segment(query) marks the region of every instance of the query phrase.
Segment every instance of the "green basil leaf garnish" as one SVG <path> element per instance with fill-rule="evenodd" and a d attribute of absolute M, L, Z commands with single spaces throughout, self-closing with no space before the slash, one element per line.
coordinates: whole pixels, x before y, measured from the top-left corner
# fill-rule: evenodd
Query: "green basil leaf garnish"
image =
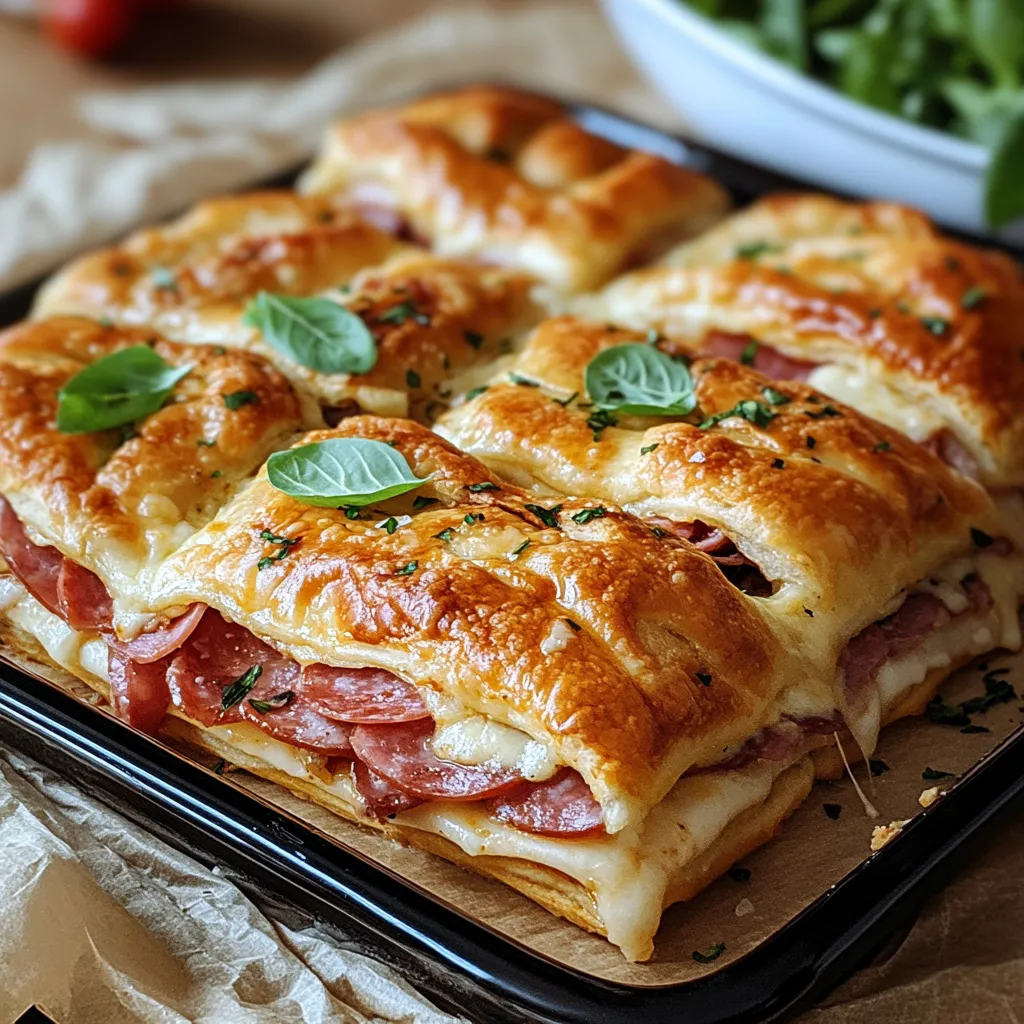
<path fill-rule="evenodd" d="M 62 433 L 76 434 L 105 430 L 138 420 L 160 409 L 177 383 L 190 372 L 191 366 L 179 367 L 170 365 L 145 344 L 126 348 L 100 359 L 71 378 L 60 391 L 56 425 Z"/>
<path fill-rule="evenodd" d="M 377 346 L 369 329 L 360 317 L 343 306 L 322 298 L 298 298 L 261 291 L 249 304 L 243 317 L 243 322 L 259 330 L 268 343 L 278 351 L 306 367 L 324 373 L 366 374 L 375 366 L 378 356 Z"/>
<path fill-rule="evenodd" d="M 357 508 L 386 500 L 419 487 L 427 480 L 415 476 L 405 458 L 395 449 L 383 442 L 361 438 L 333 438 L 274 453 L 267 462 L 267 478 L 275 488 L 306 504 L 322 507 L 338 507 L 342 505 Z"/>
<path fill-rule="evenodd" d="M 601 409 L 636 415 L 676 416 L 690 413 L 696 404 L 692 378 L 686 366 L 647 344 L 628 343 L 607 348 L 592 359 L 585 369 L 585 384 L 591 400 Z"/>

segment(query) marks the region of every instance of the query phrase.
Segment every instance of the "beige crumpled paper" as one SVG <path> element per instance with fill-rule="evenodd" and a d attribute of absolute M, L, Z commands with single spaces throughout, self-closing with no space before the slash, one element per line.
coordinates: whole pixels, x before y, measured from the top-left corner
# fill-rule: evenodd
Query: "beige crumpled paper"
<path fill-rule="evenodd" d="M 311 154 L 326 123 L 338 113 L 386 103 L 444 85 L 474 81 L 496 81 L 522 84 L 569 98 L 589 98 L 661 124 L 674 123 L 674 115 L 640 81 L 591 3 L 566 0 L 495 8 L 484 5 L 446 5 L 345 50 L 295 82 L 213 82 L 87 95 L 78 100 L 79 117 L 97 133 L 93 139 L 42 144 L 34 150 L 18 183 L 0 195 L 0 287 L 7 287 L 47 271 L 78 251 L 108 241 L 142 222 L 180 211 L 197 198 L 264 179 L 293 166 Z"/>
<path fill-rule="evenodd" d="M 438 1011 L 386 968 L 312 931 L 294 931 L 263 916 L 234 885 L 156 839 L 22 755 L 0 748 L 0 977 L 0 1023 L 10 1024 L 30 1005 L 39 1004 L 61 1024 L 361 1024 L 386 1021 L 405 1024 L 457 1024 L 458 1019 Z"/>

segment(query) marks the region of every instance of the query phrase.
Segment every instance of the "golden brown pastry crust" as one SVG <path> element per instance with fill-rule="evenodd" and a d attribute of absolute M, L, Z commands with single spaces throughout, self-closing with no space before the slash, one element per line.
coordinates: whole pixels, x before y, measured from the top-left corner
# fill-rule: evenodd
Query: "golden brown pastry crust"
<path fill-rule="evenodd" d="M 148 325 L 180 340 L 231 343 L 232 332 L 247 299 L 262 290 L 293 295 L 310 295 L 348 282 L 356 272 L 413 247 L 327 199 L 280 190 L 219 197 L 198 203 L 188 214 L 169 224 L 137 231 L 118 246 L 91 253 L 72 262 L 41 288 L 33 313 L 38 318 L 64 314 L 103 316 L 131 325 Z M 200 329 L 207 333 L 197 338 L 193 332 Z"/>
<path fill-rule="evenodd" d="M 526 506 L 531 497 L 494 479 L 483 466 L 423 428 L 405 421 L 358 417 L 344 421 L 337 430 L 306 435 L 305 442 L 330 437 L 366 437 L 394 444 L 420 478 L 434 474 L 420 494 L 440 497 L 440 503 L 417 512 L 409 495 L 357 521 L 338 511 L 304 506 L 272 488 L 263 474 L 163 564 L 153 587 L 154 607 L 204 601 L 304 661 L 385 667 L 420 686 L 456 697 L 470 708 L 552 744 L 562 761 L 579 769 L 605 807 L 618 802 L 621 820 L 637 820 L 663 796 L 689 764 L 718 760 L 724 747 L 748 736 L 762 724 L 790 665 L 781 645 L 769 631 L 755 601 L 729 585 L 709 558 L 685 543 L 660 539 L 637 520 L 608 504 L 606 514 L 581 525 L 571 518 L 594 502 L 563 498 L 558 529 L 546 528 Z M 256 563 L 267 553 L 261 530 L 299 540 L 286 558 L 259 572 Z M 384 517 L 404 512 L 412 518 L 389 536 L 380 525 Z M 466 514 L 483 514 L 484 520 L 465 524 Z M 495 489 L 470 491 L 483 482 Z"/>
<path fill-rule="evenodd" d="M 1001 535 L 1001 521 L 985 491 L 900 434 L 837 403 L 829 403 L 804 384 L 771 382 L 747 366 L 721 359 L 697 359 L 691 367 L 700 407 L 690 421 L 625 416 L 594 439 L 582 372 L 592 356 L 611 346 L 646 338 L 638 332 L 564 317 L 546 321 L 535 330 L 511 370 L 539 387 L 500 382 L 443 418 L 438 427 L 455 443 L 516 482 L 618 503 L 634 512 L 687 521 L 698 519 L 724 530 L 780 589 L 761 602 L 783 631 L 795 631 L 806 653 L 832 663 L 847 640 L 881 615 L 902 591 L 949 559 L 972 550 L 971 527 Z M 736 416 L 703 431 L 695 422 L 731 408 L 740 400 L 758 400 L 776 416 L 765 429 Z M 764 391 L 771 387 L 791 400 L 773 406 Z"/>
<path fill-rule="evenodd" d="M 472 255 L 525 269 L 563 289 L 577 290 L 597 285 L 633 260 L 641 261 L 712 224 L 729 204 L 723 189 L 709 179 L 649 154 L 626 150 L 582 130 L 559 103 L 507 88 L 473 87 L 421 100 L 393 110 L 378 111 L 336 123 L 329 131 L 319 158 L 300 187 L 308 193 L 329 194 L 397 209 L 407 218 L 413 232 L 429 240 L 438 253 Z"/>
<path fill-rule="evenodd" d="M 220 344 L 254 351 L 275 363 L 292 381 L 337 415 L 361 411 L 429 419 L 445 406 L 445 379 L 493 356 L 498 346 L 538 321 L 548 311 L 544 291 L 525 273 L 456 260 L 438 259 L 375 228 L 352 211 L 336 208 L 327 199 L 281 191 L 252 193 L 208 200 L 172 224 L 139 232 L 115 248 L 87 255 L 69 266 L 43 288 L 34 309 L 36 319 L 69 313 L 158 330 L 171 340 L 195 344 Z M 378 363 L 367 375 L 324 374 L 300 365 L 268 345 L 258 330 L 242 321 L 247 305 L 261 291 L 293 296 L 324 295 L 364 315 L 378 343 Z M 411 300 L 414 308 L 406 318 L 399 313 Z"/>
<path fill-rule="evenodd" d="M 284 377 L 263 359 L 243 352 L 171 343 L 146 330 L 107 327 L 86 318 L 68 317 L 18 325 L 0 334 L 0 488 L 39 543 L 50 544 L 99 575 L 115 597 L 124 592 L 154 555 L 164 554 L 187 534 L 211 518 L 241 479 L 252 473 L 272 450 L 285 444 L 303 423 L 299 399 Z M 147 344 L 170 365 L 193 367 L 175 388 L 171 402 L 137 424 L 128 440 L 120 429 L 88 434 L 59 433 L 55 421 L 59 389 L 86 365 L 129 346 Z M 257 400 L 231 411 L 222 396 L 242 391 L 254 394 Z"/>
<path fill-rule="evenodd" d="M 700 351 L 709 330 L 747 335 L 797 359 L 860 370 L 936 416 L 974 458 L 986 483 L 994 487 L 1024 485 L 1024 417 L 1019 416 L 1024 392 L 1024 280 L 1016 263 L 1001 252 L 987 251 L 941 236 L 921 214 L 892 204 L 850 204 L 820 196 L 779 196 L 763 199 L 667 257 L 664 264 L 636 272 L 612 284 L 603 295 L 582 300 L 578 310 L 588 316 L 645 328 L 654 327 L 693 351 Z"/>

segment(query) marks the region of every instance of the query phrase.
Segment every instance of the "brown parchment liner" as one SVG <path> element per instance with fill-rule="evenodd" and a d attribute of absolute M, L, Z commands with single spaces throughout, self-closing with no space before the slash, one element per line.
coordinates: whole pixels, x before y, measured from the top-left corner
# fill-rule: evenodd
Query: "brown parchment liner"
<path fill-rule="evenodd" d="M 929 788 L 952 789 L 957 779 L 922 780 L 926 767 L 962 775 L 1022 725 L 1022 697 L 975 716 L 974 723 L 990 729 L 987 733 L 963 734 L 958 727 L 935 724 L 922 717 L 904 719 L 884 729 L 874 759 L 884 761 L 889 770 L 872 777 L 865 763 L 854 767 L 856 776 L 880 814 L 874 821 L 867 816 L 850 780 L 816 783 L 804 805 L 785 822 L 776 838 L 740 862 L 752 874 L 748 882 L 723 876 L 692 900 L 666 909 L 655 943 L 655 957 L 643 964 L 629 964 L 612 944 L 559 918 L 502 884 L 348 822 L 278 786 L 240 770 L 210 775 L 211 785 L 233 785 L 330 839 L 343 849 L 383 867 L 398 878 L 527 949 L 566 966 L 609 981 L 645 988 L 672 985 L 703 977 L 743 956 L 776 932 L 871 855 L 870 843 L 873 827 L 927 812 L 918 804 L 921 793 Z M 987 670 L 1009 667 L 1008 682 L 1024 676 L 1024 653 L 983 657 L 954 675 L 939 690 L 950 704 L 984 693 L 982 677 Z M 52 665 L 15 657 L 8 648 L 0 657 L 45 683 L 56 685 L 108 715 L 106 705 L 82 682 Z M 199 765 L 211 768 L 216 759 L 182 743 L 164 738 L 161 744 Z M 726 949 L 712 965 L 698 964 L 691 954 L 724 941 Z M 840 816 L 835 821 L 826 814 L 823 804 L 840 804 Z"/>

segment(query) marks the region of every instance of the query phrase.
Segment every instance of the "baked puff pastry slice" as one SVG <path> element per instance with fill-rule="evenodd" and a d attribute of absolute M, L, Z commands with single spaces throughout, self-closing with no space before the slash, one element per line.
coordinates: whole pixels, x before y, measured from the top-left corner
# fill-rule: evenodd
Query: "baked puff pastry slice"
<path fill-rule="evenodd" d="M 211 519 L 236 486 L 304 424 L 301 401 L 281 374 L 258 357 L 229 350 L 173 344 L 143 331 L 102 326 L 84 318 L 59 318 L 13 327 L 0 335 L 0 548 L 10 584 L 19 579 L 37 601 L 8 609 L 8 616 L 30 631 L 43 611 L 55 617 L 42 642 L 51 652 L 73 643 L 71 630 L 88 627 L 135 651 L 160 644 L 165 623 L 150 613 L 144 593 L 161 561 L 188 536 Z M 86 655 L 105 661 L 106 648 L 101 642 Z M 124 412 L 118 425 L 100 426 Z M 137 404 L 152 399 L 149 413 Z"/>
<path fill-rule="evenodd" d="M 556 912 L 609 937 L 631 958 L 649 957 L 663 905 L 692 894 L 768 835 L 807 793 L 812 772 L 803 747 L 779 761 L 722 763 L 769 719 L 795 659 L 774 636 L 759 604 L 727 583 L 710 557 L 685 541 L 659 538 L 638 519 L 611 505 L 571 497 L 543 503 L 491 476 L 481 464 L 410 421 L 354 417 L 273 457 L 255 479 L 163 561 L 149 587 L 149 611 L 171 618 L 173 637 L 155 650 L 112 643 L 109 662 L 71 655 L 103 637 L 85 623 L 51 658 L 104 695 L 127 690 L 129 703 L 171 709 L 166 729 L 338 811 L 508 882 Z M 311 491 L 323 489 L 359 475 L 345 451 L 380 473 L 379 460 L 399 468 L 407 490 L 340 508 L 309 505 Z M 13 608 L 33 605 L 39 621 L 62 623 L 62 609 L 41 607 L 39 580 L 30 577 Z M 331 481 L 302 469 L 334 459 Z"/>
<path fill-rule="evenodd" d="M 744 360 L 775 378 L 805 380 L 822 393 L 841 400 L 935 449 L 945 460 L 994 489 L 1019 489 L 1024 482 L 1024 419 L 1018 414 L 1024 394 L 1024 284 L 1019 267 L 1008 256 L 944 238 L 922 214 L 890 203 L 856 204 L 816 195 L 772 195 L 733 216 L 694 242 L 677 249 L 661 264 L 621 278 L 599 296 L 582 301 L 577 310 L 588 317 L 659 330 L 690 351 Z"/>
<path fill-rule="evenodd" d="M 792 678 L 780 704 L 780 720 L 797 721 L 813 731 L 843 722 L 866 754 L 874 747 L 879 725 L 921 707 L 942 677 L 980 652 L 1020 646 L 1017 606 L 1023 571 L 1000 512 L 983 489 L 895 430 L 833 400 L 805 382 L 775 382 L 739 362 L 713 357 L 692 360 L 675 340 L 565 317 L 538 326 L 510 373 L 442 419 L 437 429 L 504 478 L 549 496 L 571 493 L 615 502 L 643 520 L 658 537 L 682 536 L 712 554 L 725 577 L 756 600 L 783 643 L 801 651 L 815 667 L 808 675 Z M 776 738 L 766 731 L 757 742 Z"/>
<path fill-rule="evenodd" d="M 506 88 L 472 87 L 340 121 L 329 130 L 320 155 L 299 186 L 303 192 L 343 197 L 345 201 L 395 211 L 405 219 L 409 231 L 443 255 L 469 256 L 524 269 L 565 291 L 596 287 L 627 265 L 643 263 L 682 239 L 698 234 L 721 216 L 729 204 L 725 193 L 714 181 L 651 154 L 627 150 L 584 131 L 558 102 Z"/>
<path fill-rule="evenodd" d="M 139 232 L 117 247 L 82 257 L 44 286 L 35 305 L 35 318 L 68 314 L 83 315 L 128 326 L 146 325 L 171 339 L 192 344 L 217 344 L 251 350 L 277 363 L 294 384 L 319 402 L 329 423 L 358 411 L 431 418 L 446 405 L 446 379 L 496 356 L 552 308 L 549 291 L 524 273 L 436 258 L 389 235 L 350 210 L 339 209 L 326 200 L 278 190 L 207 200 L 175 223 Z"/>

